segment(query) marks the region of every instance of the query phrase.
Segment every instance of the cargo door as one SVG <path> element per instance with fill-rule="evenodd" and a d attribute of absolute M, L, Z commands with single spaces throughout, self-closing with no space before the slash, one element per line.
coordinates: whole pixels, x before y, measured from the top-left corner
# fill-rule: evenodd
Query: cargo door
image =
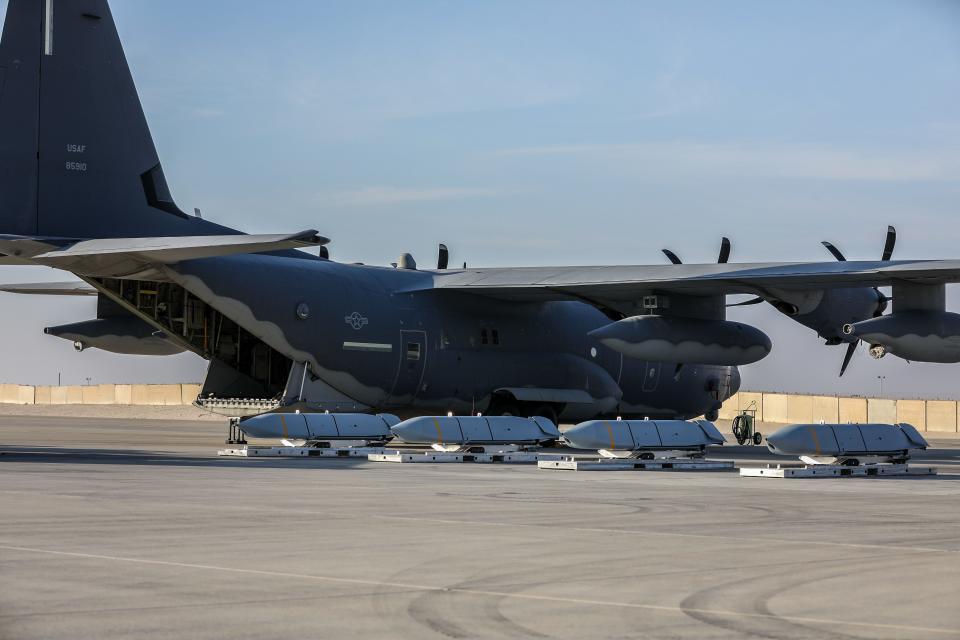
<path fill-rule="evenodd" d="M 661 367 L 661 363 L 648 361 L 644 363 L 645 367 L 642 388 L 643 392 L 650 392 L 655 391 L 658 385 L 659 381 Z"/>
<path fill-rule="evenodd" d="M 405 330 L 401 332 L 400 349 L 400 356 L 396 378 L 390 396 L 391 404 L 402 404 L 411 403 L 416 397 L 420 389 L 425 368 L 427 353 L 427 345 L 426 332 L 418 330 Z"/>
<path fill-rule="evenodd" d="M 840 453 L 861 452 L 866 452 L 866 447 L 858 425 L 837 425 L 834 430 L 839 446 Z"/>

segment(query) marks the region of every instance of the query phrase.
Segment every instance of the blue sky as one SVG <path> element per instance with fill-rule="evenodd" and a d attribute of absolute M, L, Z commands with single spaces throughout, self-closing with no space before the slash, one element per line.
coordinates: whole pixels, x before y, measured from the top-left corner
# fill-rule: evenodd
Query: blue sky
<path fill-rule="evenodd" d="M 956 257 L 960 222 L 960 4 L 953 2 L 482 2 L 283 2 L 205 2 L 124 0 L 112 6 L 171 187 L 182 208 L 201 207 L 206 218 L 256 233 L 316 228 L 331 238 L 334 259 L 386 264 L 406 250 L 428 264 L 441 240 L 451 247 L 453 261 L 485 266 L 593 263 L 661 263 L 660 247 L 669 246 L 689 262 L 714 260 L 721 235 L 732 237 L 734 261 L 829 259 L 818 241 L 831 238 L 850 257 L 879 258 L 887 223 L 901 231 L 895 258 Z M 733 311 L 731 318 L 757 324 L 774 337 L 774 352 L 764 362 L 743 369 L 746 387 L 852 393 L 876 391 L 878 375 L 887 375 L 886 390 L 905 395 L 960 395 L 957 365 L 908 365 L 891 357 L 874 363 L 861 352 L 840 384 L 835 378 L 843 349 L 823 347 L 813 333 L 765 308 Z M 74 352 L 67 343 L 41 335 L 40 325 L 91 318 L 89 302 L 14 299 L 0 293 L 0 322 L 14 331 L 19 347 L 0 367 L 3 380 L 43 381 L 54 368 L 100 380 L 200 378 L 202 367 L 193 356 L 147 360 Z M 32 269 L 5 268 L 2 281 L 49 277 Z"/>

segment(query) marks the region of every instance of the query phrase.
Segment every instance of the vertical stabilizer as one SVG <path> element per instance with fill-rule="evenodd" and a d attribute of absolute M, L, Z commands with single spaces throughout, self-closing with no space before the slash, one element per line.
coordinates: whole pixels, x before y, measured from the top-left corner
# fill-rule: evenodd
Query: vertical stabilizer
<path fill-rule="evenodd" d="M 226 228 L 184 214 L 172 200 L 107 1 L 105 0 L 9 0 L 0 49 L 0 233 L 86 238 L 198 235 L 232 232 Z"/>
<path fill-rule="evenodd" d="M 37 235 L 38 128 L 40 89 L 40 63 L 41 49 L 38 42 L 42 32 L 42 4 L 38 2 L 19 2 L 9 1 L 0 44 L 0 232 L 19 235 Z"/>

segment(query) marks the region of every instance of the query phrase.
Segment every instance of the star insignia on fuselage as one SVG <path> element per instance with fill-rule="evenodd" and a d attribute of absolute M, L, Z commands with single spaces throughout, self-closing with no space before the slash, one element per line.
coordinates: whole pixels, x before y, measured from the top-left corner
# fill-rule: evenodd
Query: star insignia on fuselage
<path fill-rule="evenodd" d="M 360 330 L 369 323 L 368 318 L 364 317 L 358 312 L 355 311 L 344 318 L 345 322 L 355 330 Z"/>

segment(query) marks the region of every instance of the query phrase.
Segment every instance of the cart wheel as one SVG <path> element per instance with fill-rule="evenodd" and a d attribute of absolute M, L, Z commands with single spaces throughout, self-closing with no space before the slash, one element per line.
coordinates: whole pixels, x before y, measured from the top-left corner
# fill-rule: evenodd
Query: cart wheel
<path fill-rule="evenodd" d="M 759 432 L 754 432 L 753 437 L 753 443 L 756 445 L 760 445 L 762 442 L 762 434 Z"/>

